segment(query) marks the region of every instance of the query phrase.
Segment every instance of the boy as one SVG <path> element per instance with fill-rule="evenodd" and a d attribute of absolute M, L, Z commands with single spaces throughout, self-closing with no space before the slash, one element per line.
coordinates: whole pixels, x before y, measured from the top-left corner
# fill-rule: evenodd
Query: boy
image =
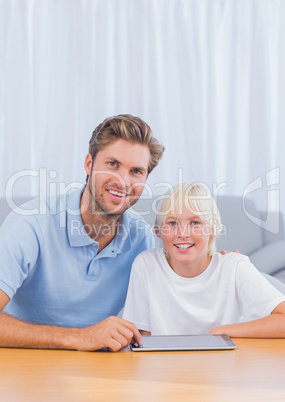
<path fill-rule="evenodd" d="M 181 186 L 176 186 L 173 191 L 162 199 L 158 208 L 156 235 L 164 242 L 164 249 L 155 249 L 142 252 L 135 260 L 133 264 L 126 303 L 123 317 L 134 323 L 143 335 L 190 334 L 219 334 L 224 333 L 234 337 L 285 338 L 285 297 L 269 283 L 244 255 L 233 253 L 223 255 L 216 253 L 215 240 L 221 224 L 219 212 L 210 192 L 200 184 L 186 183 Z M 243 316 L 252 321 L 241 323 Z"/>

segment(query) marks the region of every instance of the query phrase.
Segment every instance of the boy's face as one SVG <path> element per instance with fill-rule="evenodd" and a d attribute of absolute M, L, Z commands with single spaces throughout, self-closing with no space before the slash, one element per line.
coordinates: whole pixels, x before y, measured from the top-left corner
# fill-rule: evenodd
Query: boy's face
<path fill-rule="evenodd" d="M 88 154 L 85 161 L 85 169 L 89 177 L 87 185 L 95 203 L 95 213 L 120 215 L 128 208 L 136 202 L 143 191 L 147 176 L 149 159 L 150 159 L 150 151 L 148 147 L 144 145 L 131 143 L 121 139 L 111 143 L 98 153 L 92 165 L 92 156 Z"/>
<path fill-rule="evenodd" d="M 188 272 L 187 276 L 189 277 L 198 275 L 206 269 L 211 258 L 207 255 L 208 245 L 211 235 L 211 228 L 209 224 L 205 222 L 199 217 L 188 211 L 186 207 L 184 206 L 181 214 L 170 214 L 166 220 L 161 226 L 160 231 L 156 233 L 163 241 L 165 249 L 168 253 L 168 261 L 173 270 L 178 273 L 181 274 Z"/>

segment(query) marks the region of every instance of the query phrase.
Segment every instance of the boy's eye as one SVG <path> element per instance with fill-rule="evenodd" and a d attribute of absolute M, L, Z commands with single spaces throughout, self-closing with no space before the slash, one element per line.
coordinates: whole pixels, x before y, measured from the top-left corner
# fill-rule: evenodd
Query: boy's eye
<path fill-rule="evenodd" d="M 167 225 L 174 226 L 178 223 L 175 221 L 171 221 L 167 223 L 169 224 Z"/>
<path fill-rule="evenodd" d="M 196 226 L 196 225 L 200 225 L 200 222 L 198 221 L 193 221 L 192 220 L 191 225 Z"/>

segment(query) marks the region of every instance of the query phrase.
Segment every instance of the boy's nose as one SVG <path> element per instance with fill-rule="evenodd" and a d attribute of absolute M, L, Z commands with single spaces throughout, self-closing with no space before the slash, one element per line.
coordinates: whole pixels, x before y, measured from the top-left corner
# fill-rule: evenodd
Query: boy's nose
<path fill-rule="evenodd" d="M 188 226 L 187 224 L 183 226 L 179 225 L 178 232 L 178 236 L 184 238 L 188 238 L 191 234 L 191 228 L 190 230 L 189 224 Z"/>

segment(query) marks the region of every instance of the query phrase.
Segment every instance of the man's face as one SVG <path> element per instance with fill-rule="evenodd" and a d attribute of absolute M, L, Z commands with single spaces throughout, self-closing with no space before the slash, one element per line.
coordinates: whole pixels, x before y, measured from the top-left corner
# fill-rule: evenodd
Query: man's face
<path fill-rule="evenodd" d="M 85 162 L 85 168 L 86 172 L 89 176 L 87 187 L 92 197 L 92 213 L 120 215 L 128 208 L 136 202 L 143 191 L 147 176 L 150 153 L 148 146 L 140 144 L 134 144 L 124 140 L 120 139 L 111 143 L 104 149 L 97 154 L 92 167 L 92 159 L 90 154 L 87 155 Z"/>

